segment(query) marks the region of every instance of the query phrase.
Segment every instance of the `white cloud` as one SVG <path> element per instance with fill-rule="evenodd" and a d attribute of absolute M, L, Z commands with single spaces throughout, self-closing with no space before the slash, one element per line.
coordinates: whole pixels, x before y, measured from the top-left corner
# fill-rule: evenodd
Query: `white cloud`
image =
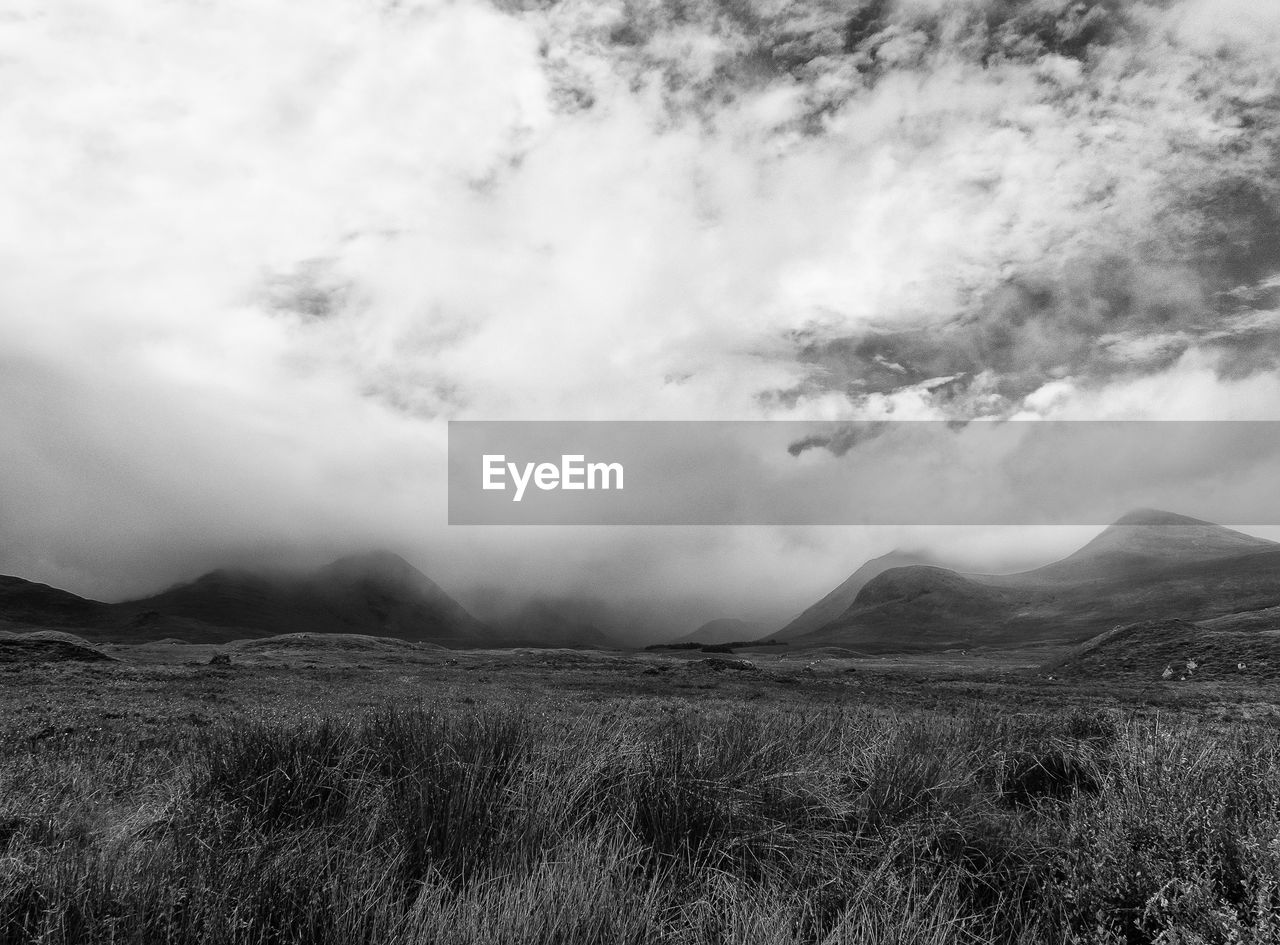
<path fill-rule="evenodd" d="M 899 63 L 871 85 L 839 54 L 840 11 L 779 8 L 774 15 L 815 29 L 815 60 L 793 73 L 741 65 L 753 37 L 703 10 L 683 25 L 661 24 L 657 6 L 636 21 L 649 30 L 627 47 L 608 41 L 638 8 L 577 2 L 514 16 L 475 0 L 394 5 L 332 0 L 304 5 L 224 0 L 111 5 L 25 1 L 0 21 L 0 442 L 9 457 L 0 476 L 1 567 L 104 594 L 139 590 L 235 555 L 310 554 L 355 542 L 414 549 L 436 577 L 464 585 L 475 571 L 535 553 L 546 563 L 530 581 L 569 582 L 593 559 L 616 581 L 721 594 L 744 570 L 802 576 L 826 551 L 873 541 L 827 535 L 807 557 L 764 537 L 659 534 L 514 536 L 442 529 L 444 417 L 569 418 L 839 416 L 855 409 L 844 392 L 852 378 L 796 358 L 795 332 L 816 344 L 876 329 L 934 334 L 1018 274 L 1059 281 L 1077 258 L 1193 237 L 1200 223 L 1164 194 L 1171 182 L 1193 189 L 1216 171 L 1260 175 L 1255 154 L 1224 168 L 1214 150 L 1242 134 L 1196 82 L 1237 83 L 1246 98 L 1273 83 L 1277 16 L 1255 11 L 1248 30 L 1214 25 L 1215 4 L 1196 1 L 1157 15 L 1149 37 L 1101 54 L 1089 68 L 1061 55 L 978 66 L 953 49 L 929 51 L 915 32 L 895 27 L 880 61 Z M 1047 377 L 1026 410 L 1079 415 L 1258 413 L 1275 400 L 1271 373 L 1223 381 L 1220 358 L 1192 352 L 1144 377 Z M 925 379 L 956 372 L 929 364 L 857 405 L 869 415 L 942 416 L 954 408 Z M 1007 413 L 997 372 L 970 371 L 969 406 Z M 1028 336 L 1048 352 L 1065 331 L 1057 308 Z M 1114 344 L 1132 362 L 1165 336 L 1141 331 Z M 1168 286 L 1184 310 L 1194 301 L 1169 268 L 1143 284 Z M 913 368 L 906 353 L 871 356 L 895 377 Z M 1207 53 L 1224 41 L 1238 54 L 1203 77 Z M 808 385 L 795 400 L 760 403 L 759 393 Z M 726 563 L 699 573 L 690 562 L 714 556 Z"/>

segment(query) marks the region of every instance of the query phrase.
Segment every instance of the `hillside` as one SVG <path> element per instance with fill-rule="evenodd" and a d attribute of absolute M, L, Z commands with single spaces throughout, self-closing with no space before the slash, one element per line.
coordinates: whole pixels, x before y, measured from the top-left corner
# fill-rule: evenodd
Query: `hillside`
<path fill-rule="evenodd" d="M 113 604 L 82 600 L 75 595 L 12 578 L 0 578 L 0 626 L 73 629 L 92 639 L 136 641 L 176 637 L 195 642 L 212 642 L 295 633 L 354 633 L 460 646 L 495 644 L 499 638 L 425 575 L 393 553 L 381 552 L 344 558 L 307 575 L 220 569 L 146 598 Z"/>
<path fill-rule="evenodd" d="M 858 594 L 868 582 L 886 571 L 894 568 L 918 565 L 936 565 L 935 561 L 922 555 L 898 551 L 894 551 L 866 562 L 829 593 L 799 614 L 781 629 L 765 635 L 780 640 L 791 640 L 818 629 L 836 620 L 852 606 Z"/>
<path fill-rule="evenodd" d="M 1242 557 L 1253 553 L 1278 549 L 1276 543 L 1208 522 L 1168 512 L 1144 509 L 1123 516 L 1078 550 L 1065 558 L 1034 570 L 1011 575 L 979 576 L 987 583 L 1018 584 L 1070 584 L 1090 580 L 1140 576 L 1171 567 Z"/>
<path fill-rule="evenodd" d="M 1071 556 L 1038 569 L 1011 575 L 960 574 L 946 569 L 917 566 L 888 569 L 866 583 L 843 614 L 793 641 L 798 646 L 838 645 L 873 651 L 934 649 L 958 646 L 1004 646 L 1017 644 L 1081 642 L 1117 625 L 1163 619 L 1206 620 L 1248 613 L 1257 615 L 1280 605 L 1280 545 L 1210 523 L 1172 514 L 1146 510 L 1123 517 Z"/>
<path fill-rule="evenodd" d="M 110 605 L 82 598 L 68 592 L 17 577 L 0 575 L 0 629 L 89 627 L 111 621 Z"/>
<path fill-rule="evenodd" d="M 1117 627 L 1089 640 L 1065 656 L 1045 665 L 1045 670 L 1061 676 L 1098 676 L 1132 674 L 1163 680 L 1166 669 L 1170 670 L 1170 680 L 1244 675 L 1270 677 L 1280 676 L 1280 634 L 1273 632 L 1243 632 L 1217 629 L 1177 619 L 1141 622 Z"/>

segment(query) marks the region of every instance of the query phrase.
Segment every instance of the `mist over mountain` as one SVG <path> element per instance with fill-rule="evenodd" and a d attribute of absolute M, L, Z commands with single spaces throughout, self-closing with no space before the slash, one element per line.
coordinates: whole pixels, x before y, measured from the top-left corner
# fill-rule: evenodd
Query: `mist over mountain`
<path fill-rule="evenodd" d="M 499 634 L 473 617 L 434 582 L 399 556 L 385 551 L 343 558 L 308 574 L 219 569 L 146 598 L 112 604 L 91 601 L 15 578 L 0 578 L 0 625 L 15 629 L 73 629 L 87 637 L 131 642 L 174 637 L 197 643 L 305 632 L 322 634 L 355 633 L 458 646 L 496 645 Z"/>
<path fill-rule="evenodd" d="M 207 626 L 233 628 L 264 636 L 300 632 L 331 633 L 360 633 L 459 645 L 474 645 L 496 641 L 496 636 L 421 572 L 396 555 L 386 552 L 346 557 L 307 575 L 263 574 L 232 571 L 216 571 L 153 596 L 116 605 L 112 612 L 144 623 L 151 614 L 193 621 Z"/>
<path fill-rule="evenodd" d="M 758 621 L 730 618 L 718 618 L 705 622 L 692 632 L 670 642 L 676 644 L 695 643 L 712 645 L 752 641 L 759 637 L 764 629 Z"/>
<path fill-rule="evenodd" d="M 617 615 L 604 602 L 580 597 L 562 596 L 558 597 L 535 597 L 489 618 L 488 622 L 504 642 L 515 645 L 555 647 L 581 647 L 608 648 L 620 645 L 608 628 L 619 630 Z"/>
<path fill-rule="evenodd" d="M 1076 551 L 1055 562 L 1030 570 L 1006 574 L 965 573 L 936 565 L 926 554 L 893 552 L 871 560 L 779 631 L 766 632 L 760 623 L 739 618 L 714 618 L 675 642 L 718 643 L 780 638 L 796 649 L 838 645 L 861 653 L 1082 642 L 1117 625 L 1176 619 L 1227 632 L 1280 628 L 1280 544 L 1193 518 L 1147 509 L 1123 516 Z M 105 604 L 15 577 L 0 577 L 0 629 L 15 631 L 39 629 L 70 630 L 92 639 L 135 641 L 173 637 L 208 642 L 296 633 L 372 635 L 462 647 L 525 646 L 610 648 L 654 643 L 655 625 L 635 624 L 636 612 L 587 596 L 538 596 L 491 603 L 481 622 L 433 581 L 398 555 L 379 552 L 346 557 L 308 573 L 223 568 L 138 600 Z"/>

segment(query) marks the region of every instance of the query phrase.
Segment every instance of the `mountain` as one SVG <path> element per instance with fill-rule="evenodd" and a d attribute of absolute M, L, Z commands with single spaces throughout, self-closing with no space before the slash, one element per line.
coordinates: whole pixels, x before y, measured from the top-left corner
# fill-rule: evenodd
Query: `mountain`
<path fill-rule="evenodd" d="M 766 628 L 760 624 L 737 618 L 716 618 L 703 624 L 690 633 L 671 642 L 675 644 L 697 643 L 711 645 L 751 641 L 761 637 Z"/>
<path fill-rule="evenodd" d="M 847 608 L 825 624 L 793 639 L 794 645 L 840 645 L 868 651 L 940 649 L 957 647 L 1079 642 L 1119 625 L 1166 619 L 1201 621 L 1263 613 L 1280 605 L 1280 545 L 1207 522 L 1155 510 L 1144 510 L 1124 516 L 1072 555 L 1045 567 L 1010 575 L 963 574 L 943 568 L 915 565 L 886 569 L 865 583 Z"/>
<path fill-rule="evenodd" d="M 1121 575 L 1137 576 L 1172 566 L 1232 558 L 1278 548 L 1276 543 L 1208 522 L 1160 510 L 1142 509 L 1123 516 L 1076 552 L 1057 562 L 1022 574 L 986 577 L 987 582 L 1024 583 L 1069 583 Z"/>
<path fill-rule="evenodd" d="M 837 619 L 852 605 L 858 594 L 869 581 L 890 569 L 918 565 L 932 565 L 937 563 L 924 556 L 896 550 L 866 562 L 828 594 L 794 618 L 779 631 L 766 635 L 778 640 L 791 640 L 818 629 Z"/>
<path fill-rule="evenodd" d="M 220 569 L 146 598 L 111 605 L 84 600 L 68 593 L 11 578 L 0 578 L 0 622 L 13 626 L 76 629 L 92 637 L 135 641 L 173 636 L 209 642 L 301 632 L 366 634 L 459 646 L 493 645 L 498 637 L 420 571 L 401 558 L 386 551 L 340 559 L 308 575 Z"/>
<path fill-rule="evenodd" d="M 327 633 L 356 633 L 459 645 L 472 645 L 495 642 L 496 637 L 429 578 L 398 556 L 385 551 L 340 559 L 310 574 L 296 575 L 218 570 L 148 598 L 115 605 L 117 613 L 135 620 L 150 614 L 193 621 L 209 626 L 251 631 L 243 636 L 269 636 L 300 632 Z"/>
<path fill-rule="evenodd" d="M 90 626 L 110 620 L 110 606 L 96 601 L 88 600 L 49 586 L 15 577 L 0 575 L 0 629 L 13 628 L 48 627 L 52 628 Z"/>

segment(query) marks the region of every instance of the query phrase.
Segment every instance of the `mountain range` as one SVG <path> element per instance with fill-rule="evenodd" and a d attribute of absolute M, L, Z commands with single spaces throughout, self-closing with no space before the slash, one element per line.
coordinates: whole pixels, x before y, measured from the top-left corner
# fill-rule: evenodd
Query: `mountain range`
<path fill-rule="evenodd" d="M 1072 555 L 1030 571 L 997 575 L 954 571 L 921 554 L 896 552 L 866 562 L 833 590 L 775 632 L 738 617 L 710 621 L 682 639 L 697 643 L 779 640 L 796 649 L 834 645 L 865 653 L 1079 643 L 1128 623 L 1179 620 L 1219 631 L 1253 631 L 1280 628 L 1280 544 L 1207 522 L 1167 512 L 1140 510 L 1119 519 Z M 63 630 L 94 640 L 133 642 L 173 638 L 206 643 L 294 633 L 356 633 L 461 647 L 528 645 L 614 647 L 636 636 L 606 602 L 576 597 L 537 597 L 500 610 L 480 621 L 423 573 L 395 554 L 378 552 L 341 559 L 307 574 L 221 569 L 141 599 L 107 604 L 17 577 L 0 576 L 0 631 Z"/>
<path fill-rule="evenodd" d="M 341 559 L 315 571 L 303 574 L 217 570 L 144 599 L 108 604 L 81 598 L 64 591 L 14 577 L 0 576 L 0 630 L 67 629 L 89 639 L 133 641 L 179 638 L 195 642 L 215 642 L 299 632 L 369 634 L 456 646 L 498 645 L 503 641 L 497 631 L 480 622 L 422 572 L 394 553 L 378 552 Z"/>
<path fill-rule="evenodd" d="M 964 573 L 930 564 L 888 556 L 870 562 L 779 633 L 793 646 L 842 646 L 867 653 L 1049 643 L 1077 643 L 1122 624 L 1165 619 L 1261 626 L 1280 626 L 1280 544 L 1197 519 L 1157 510 L 1141 510 L 1125 515 L 1069 557 L 1034 570 L 1002 575 Z"/>

